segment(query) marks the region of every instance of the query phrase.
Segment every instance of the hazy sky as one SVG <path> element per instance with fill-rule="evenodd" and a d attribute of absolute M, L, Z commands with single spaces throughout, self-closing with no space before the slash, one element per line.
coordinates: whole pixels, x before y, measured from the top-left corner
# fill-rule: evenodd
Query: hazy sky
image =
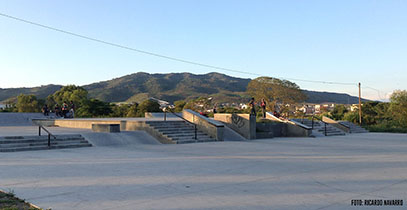
<path fill-rule="evenodd" d="M 0 13 L 9 15 L 80 34 L 134 48 L 187 60 L 274 77 L 354 83 L 356 85 L 334 85 L 295 81 L 302 89 L 339 92 L 357 95 L 357 82 L 363 83 L 362 96 L 372 99 L 382 98 L 396 89 L 407 89 L 407 1 L 341 0 L 336 1 L 286 0 L 275 1 L 269 0 L 260 1 L 250 0 L 243 1 L 233 0 L 148 0 L 143 1 L 105 0 L 72 0 L 68 1 L 56 0 L 0 0 Z M 0 88 L 29 87 L 50 84 L 71 84 L 82 85 L 114 78 L 141 71 L 152 73 L 187 72 L 201 74 L 215 71 L 238 77 L 253 78 L 258 76 L 217 70 L 181 63 L 109 46 L 20 22 L 0 16 Z M 379 92 L 368 87 L 380 90 Z"/>

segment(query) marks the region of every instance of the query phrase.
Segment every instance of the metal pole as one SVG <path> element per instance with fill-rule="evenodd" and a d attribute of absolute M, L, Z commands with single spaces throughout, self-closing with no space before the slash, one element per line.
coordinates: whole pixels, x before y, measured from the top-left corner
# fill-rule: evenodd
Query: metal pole
<path fill-rule="evenodd" d="M 48 145 L 49 149 L 51 145 L 50 142 L 50 134 L 48 134 Z"/>
<path fill-rule="evenodd" d="M 312 116 L 312 129 L 314 129 L 314 116 Z"/>
<path fill-rule="evenodd" d="M 195 123 L 194 125 L 194 133 L 195 131 L 194 135 L 194 139 L 197 140 L 197 127 Z"/>
<path fill-rule="evenodd" d="M 41 126 L 39 126 L 39 136 L 41 136 Z"/>
<path fill-rule="evenodd" d="M 359 123 L 361 126 L 362 122 L 362 115 L 361 100 L 361 84 L 360 81 L 358 85 L 359 89 Z"/>
<path fill-rule="evenodd" d="M 164 112 L 164 121 L 166 121 L 166 109 Z"/>
<path fill-rule="evenodd" d="M 327 129 L 325 121 L 324 123 L 325 127 L 324 128 L 325 136 L 327 136 Z"/>

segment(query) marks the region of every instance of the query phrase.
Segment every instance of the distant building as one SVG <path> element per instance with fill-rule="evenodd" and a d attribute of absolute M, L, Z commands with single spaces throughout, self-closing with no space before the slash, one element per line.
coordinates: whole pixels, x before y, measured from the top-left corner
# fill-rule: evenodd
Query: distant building
<path fill-rule="evenodd" d="M 359 110 L 359 104 L 352 104 L 350 108 L 351 111 L 353 112 Z"/>
<path fill-rule="evenodd" d="M 299 111 L 306 114 L 314 114 L 315 112 L 315 107 L 311 105 L 304 105 L 301 107 L 297 108 L 297 111 Z"/>

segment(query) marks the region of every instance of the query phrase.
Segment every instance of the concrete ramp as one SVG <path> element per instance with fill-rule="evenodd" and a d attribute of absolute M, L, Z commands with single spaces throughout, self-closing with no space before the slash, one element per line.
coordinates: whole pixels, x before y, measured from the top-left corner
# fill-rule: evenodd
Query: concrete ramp
<path fill-rule="evenodd" d="M 224 141 L 246 141 L 248 140 L 243 137 L 238 133 L 232 129 L 226 126 L 224 128 Z"/>
<path fill-rule="evenodd" d="M 83 136 L 90 142 L 95 146 L 127 146 L 144 144 L 148 144 L 152 145 L 161 144 L 159 141 L 154 138 L 144 131 L 123 131 L 119 133 L 83 133 L 82 136 Z"/>
<path fill-rule="evenodd" d="M 46 119 L 42 113 L 26 113 L 2 112 L 4 113 L 0 113 L 0 126 L 29 126 L 33 125 L 32 123 L 32 119 Z"/>

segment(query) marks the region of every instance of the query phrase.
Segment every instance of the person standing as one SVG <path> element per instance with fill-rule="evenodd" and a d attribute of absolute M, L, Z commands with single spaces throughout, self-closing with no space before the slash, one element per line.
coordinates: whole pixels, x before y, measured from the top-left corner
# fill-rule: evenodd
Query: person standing
<path fill-rule="evenodd" d="M 56 117 L 63 117 L 61 115 L 61 111 L 59 105 L 57 104 L 56 103 L 54 109 Z"/>
<path fill-rule="evenodd" d="M 64 118 L 68 117 L 66 115 L 68 111 L 68 104 L 66 102 L 65 100 L 62 106 L 62 114 Z"/>
<path fill-rule="evenodd" d="M 45 104 L 42 109 L 43 114 L 44 116 L 48 116 L 49 114 L 49 110 L 47 105 Z"/>
<path fill-rule="evenodd" d="M 69 110 L 70 114 L 70 117 L 73 118 L 74 118 L 75 108 L 75 104 L 72 102 L 74 101 L 70 101 L 70 112 Z"/>
<path fill-rule="evenodd" d="M 261 102 L 261 106 L 263 113 L 263 118 L 266 118 L 266 102 L 264 98 L 263 98 Z"/>
<path fill-rule="evenodd" d="M 252 115 L 256 116 L 255 103 L 255 98 L 254 100 L 253 96 L 249 102 L 249 106 L 251 107 L 250 115 Z"/>

